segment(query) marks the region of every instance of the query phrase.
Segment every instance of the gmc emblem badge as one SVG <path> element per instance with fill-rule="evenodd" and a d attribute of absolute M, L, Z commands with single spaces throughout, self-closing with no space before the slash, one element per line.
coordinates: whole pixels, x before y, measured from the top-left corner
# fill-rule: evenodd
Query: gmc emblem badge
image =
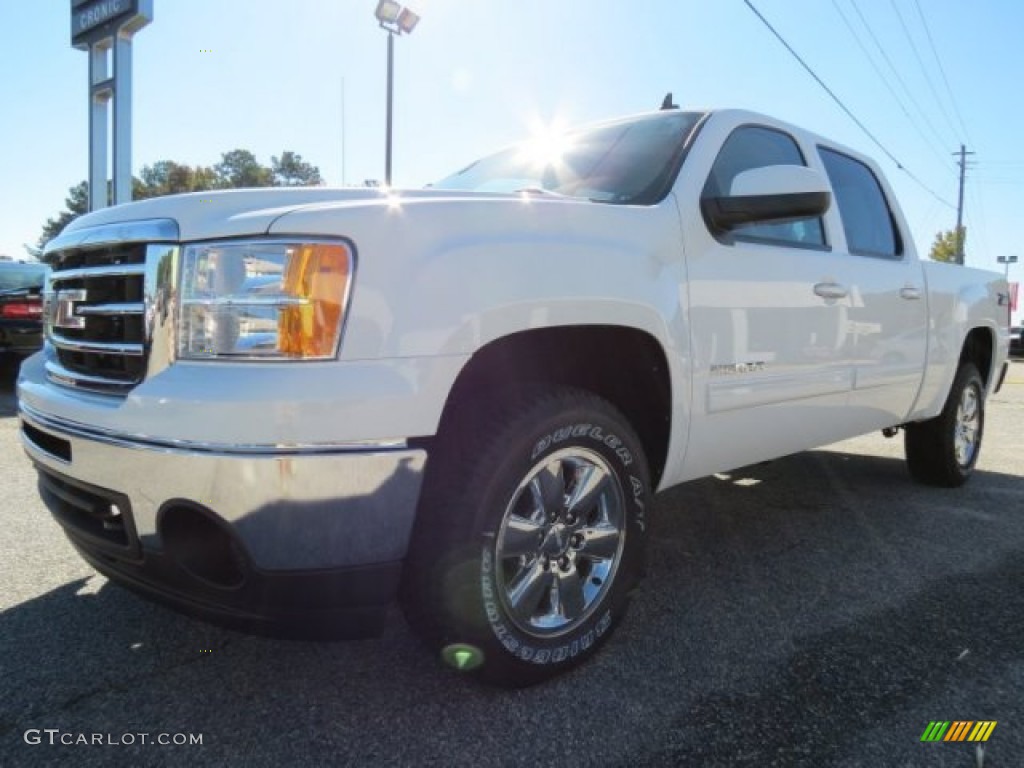
<path fill-rule="evenodd" d="M 75 304 L 85 301 L 87 297 L 86 290 L 77 289 L 73 290 L 57 291 L 53 299 L 55 307 L 53 321 L 53 326 L 58 328 L 75 329 L 81 329 L 85 327 L 86 318 L 75 314 Z"/>

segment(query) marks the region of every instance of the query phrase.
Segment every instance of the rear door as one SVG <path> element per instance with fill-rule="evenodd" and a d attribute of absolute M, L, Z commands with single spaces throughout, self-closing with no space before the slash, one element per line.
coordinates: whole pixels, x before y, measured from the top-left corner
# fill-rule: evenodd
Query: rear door
<path fill-rule="evenodd" d="M 899 424 L 906 418 L 920 388 L 926 360 L 928 307 L 922 267 L 910 243 L 902 237 L 895 211 L 879 178 L 866 162 L 837 149 L 819 146 L 818 153 L 834 191 L 834 205 L 843 224 L 833 243 L 836 257 L 847 264 L 852 299 L 849 311 L 845 352 L 855 373 L 849 406 L 861 414 L 868 430 Z"/>

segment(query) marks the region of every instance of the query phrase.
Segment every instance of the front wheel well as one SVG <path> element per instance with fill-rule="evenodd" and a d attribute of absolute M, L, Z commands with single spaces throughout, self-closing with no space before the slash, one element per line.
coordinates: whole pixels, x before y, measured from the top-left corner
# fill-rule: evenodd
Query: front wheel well
<path fill-rule="evenodd" d="M 438 429 L 438 436 L 459 432 L 450 428 L 452 422 L 486 404 L 492 398 L 510 397 L 521 390 L 566 386 L 587 390 L 610 402 L 625 416 L 640 437 L 650 468 L 653 487 L 657 487 L 667 459 L 672 407 L 671 381 L 665 354 L 660 343 L 650 334 L 634 328 L 596 325 L 548 328 L 518 332 L 491 342 L 480 348 L 462 369 L 447 399 Z"/>

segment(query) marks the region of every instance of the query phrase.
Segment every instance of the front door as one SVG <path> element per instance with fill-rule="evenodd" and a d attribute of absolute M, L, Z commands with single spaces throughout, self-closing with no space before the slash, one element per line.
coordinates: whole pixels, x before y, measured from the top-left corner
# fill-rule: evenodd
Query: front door
<path fill-rule="evenodd" d="M 774 165 L 808 165 L 805 149 L 786 130 L 759 124 L 730 124 L 722 121 L 705 125 L 699 140 L 721 148 L 708 169 L 698 171 L 700 153 L 691 153 L 687 187 L 676 190 L 683 223 L 688 278 L 694 399 L 689 445 L 700 447 L 687 455 L 686 477 L 695 477 L 819 445 L 847 436 L 851 427 L 846 405 L 855 382 L 848 344 L 852 307 L 850 263 L 834 254 L 826 234 L 837 221 L 835 214 L 778 224 L 746 226 L 728 233 L 715 233 L 699 214 L 699 197 L 728 194 L 733 178 L 743 170 Z"/>

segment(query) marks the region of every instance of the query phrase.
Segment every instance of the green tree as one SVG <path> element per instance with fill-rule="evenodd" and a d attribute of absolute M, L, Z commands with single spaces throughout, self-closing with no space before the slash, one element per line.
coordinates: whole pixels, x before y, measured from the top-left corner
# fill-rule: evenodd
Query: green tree
<path fill-rule="evenodd" d="M 265 187 L 273 185 L 273 171 L 259 163 L 253 154 L 247 150 L 237 149 L 222 154 L 222 160 L 214 167 L 219 187 L 228 188 Z"/>
<path fill-rule="evenodd" d="M 272 156 L 271 163 L 274 186 L 316 186 L 323 182 L 318 168 L 309 163 L 304 161 L 300 155 L 291 151 L 284 151 L 280 157 Z"/>
<path fill-rule="evenodd" d="M 227 188 L 314 185 L 323 183 L 318 167 L 302 160 L 301 155 L 285 150 L 280 157 L 272 157 L 272 167 L 263 166 L 249 150 L 236 149 L 222 154 L 221 162 L 212 167 L 187 165 L 168 160 L 158 161 L 141 169 L 138 177 L 133 178 L 132 191 L 134 201 L 167 195 Z M 66 209 L 47 221 L 35 248 L 27 247 L 28 252 L 39 258 L 43 247 L 72 221 L 88 211 L 88 183 L 83 181 L 70 189 L 65 203 Z"/>
<path fill-rule="evenodd" d="M 66 208 L 55 217 L 48 219 L 44 226 L 40 237 L 36 246 L 41 250 L 51 239 L 55 237 L 73 220 L 88 211 L 88 199 L 89 195 L 87 182 L 83 181 L 70 188 L 68 196 L 65 201 Z"/>
<path fill-rule="evenodd" d="M 966 227 L 960 229 L 961 236 L 960 249 L 958 246 L 956 231 L 952 229 L 938 232 L 936 236 L 929 255 L 932 260 L 940 262 L 953 263 L 958 263 L 957 254 L 962 249 L 966 242 Z"/>
<path fill-rule="evenodd" d="M 217 187 L 218 183 L 217 173 L 213 168 L 180 164 L 170 160 L 164 160 L 145 167 L 140 171 L 140 177 L 133 186 L 133 199 L 146 199 L 165 195 L 209 190 Z"/>

